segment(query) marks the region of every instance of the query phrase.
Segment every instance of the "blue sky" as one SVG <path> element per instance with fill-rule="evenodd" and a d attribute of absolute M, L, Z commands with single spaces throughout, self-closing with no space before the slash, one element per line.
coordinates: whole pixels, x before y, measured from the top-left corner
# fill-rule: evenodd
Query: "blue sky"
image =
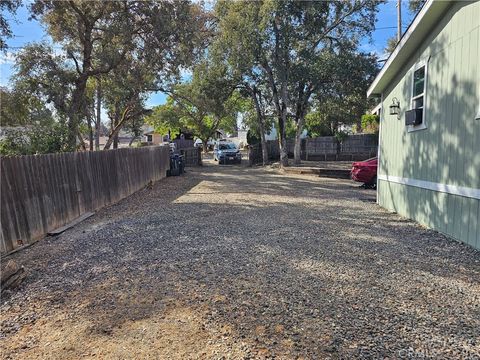
<path fill-rule="evenodd" d="M 13 63 L 16 52 L 28 43 L 38 41 L 49 41 L 49 37 L 40 23 L 36 21 L 28 21 L 29 16 L 27 8 L 23 6 L 18 11 L 16 15 L 11 22 L 14 38 L 8 39 L 7 43 L 11 48 L 7 54 L 8 55 L 0 54 L 0 86 L 7 86 L 14 70 Z M 396 6 L 397 0 L 381 4 L 375 31 L 371 40 L 365 40 L 361 48 L 364 52 L 374 52 L 380 55 L 382 54 L 388 38 L 396 34 Z M 153 106 L 161 104 L 165 102 L 165 95 L 161 93 L 151 95 L 148 101 L 148 106 Z M 406 29 L 412 18 L 407 9 L 406 1 L 403 1 L 402 11 L 403 25 L 403 30 Z"/>

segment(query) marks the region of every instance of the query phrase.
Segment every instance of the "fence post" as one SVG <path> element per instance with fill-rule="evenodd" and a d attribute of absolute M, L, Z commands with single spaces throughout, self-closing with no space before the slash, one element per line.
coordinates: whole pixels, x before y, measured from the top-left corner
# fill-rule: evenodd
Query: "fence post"
<path fill-rule="evenodd" d="M 198 147 L 197 155 L 198 157 L 198 164 L 199 166 L 203 166 L 202 159 L 202 148 L 200 147 Z"/>
<path fill-rule="evenodd" d="M 308 154 L 309 150 L 308 152 L 309 146 L 309 138 L 306 138 L 305 143 L 305 158 L 307 162 L 308 160 Z"/>

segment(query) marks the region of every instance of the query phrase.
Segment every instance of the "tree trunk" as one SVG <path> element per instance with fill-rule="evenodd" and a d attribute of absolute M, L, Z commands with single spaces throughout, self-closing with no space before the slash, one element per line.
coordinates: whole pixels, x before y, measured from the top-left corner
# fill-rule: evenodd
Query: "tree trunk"
<path fill-rule="evenodd" d="M 257 119 L 259 127 L 262 152 L 262 162 L 264 167 L 268 162 L 268 153 L 267 144 L 265 138 L 265 134 L 264 115 L 261 108 L 260 103 L 260 99 L 256 96 L 261 96 L 261 94 L 254 88 L 251 93 L 253 98 L 257 114 Z"/>
<path fill-rule="evenodd" d="M 303 132 L 304 116 L 302 115 L 297 119 L 296 130 L 295 138 L 294 155 L 294 164 L 298 166 L 301 162 L 301 140 L 302 142 L 301 136 Z"/>
<path fill-rule="evenodd" d="M 85 94 L 87 79 L 87 77 L 82 75 L 77 80 L 75 85 L 75 89 L 72 95 L 72 104 L 70 107 L 68 117 L 68 131 L 67 142 L 68 146 L 71 151 L 75 151 L 77 147 L 77 137 L 78 129 L 80 122 L 82 118 L 82 114 L 85 114 Z M 83 147 L 85 145 L 79 144 Z"/>
<path fill-rule="evenodd" d="M 208 140 L 203 140 L 205 141 L 202 141 L 203 152 L 206 153 L 208 152 Z"/>
<path fill-rule="evenodd" d="M 279 121 L 279 130 L 280 152 L 280 162 L 282 167 L 288 167 L 288 152 L 285 128 L 288 120 L 287 117 L 287 104 L 288 104 L 286 83 L 285 85 L 282 85 L 281 98 L 282 96 L 281 113 L 281 124 Z"/>
<path fill-rule="evenodd" d="M 89 135 L 89 151 L 93 151 L 94 149 L 94 133 L 95 113 L 95 104 L 93 99 L 92 101 L 89 105 L 89 110 L 87 116 Z"/>
<path fill-rule="evenodd" d="M 119 128 L 118 131 L 114 131 L 118 128 L 119 122 L 119 113 L 118 108 L 115 115 L 115 116 L 112 121 L 112 126 L 111 137 L 113 137 L 113 149 L 117 149 L 118 147 L 118 134 L 120 130 Z"/>
<path fill-rule="evenodd" d="M 301 164 L 301 134 L 302 132 L 297 128 L 295 136 L 294 155 L 294 164 L 297 165 Z"/>
<path fill-rule="evenodd" d="M 265 137 L 265 133 L 263 120 L 262 119 L 259 125 L 260 125 L 261 138 L 262 158 L 263 166 L 265 166 L 269 161 L 269 157 L 267 143 Z"/>
<path fill-rule="evenodd" d="M 119 129 L 118 127 L 118 129 L 114 129 L 112 133 L 110 135 L 104 147 L 104 150 L 109 150 L 112 145 L 114 141 L 115 137 L 115 133 L 120 130 Z"/>
<path fill-rule="evenodd" d="M 104 150 L 109 150 L 113 143 L 114 144 L 116 136 L 120 130 L 119 126 L 114 126 L 117 122 L 116 118 L 118 117 L 118 112 L 114 113 L 114 117 L 110 119 L 110 133 L 104 147 Z"/>
<path fill-rule="evenodd" d="M 93 24 L 84 22 L 81 24 L 84 25 L 83 32 L 83 36 L 81 36 L 83 54 L 81 71 L 77 65 L 77 71 L 79 75 L 75 82 L 75 87 L 72 95 L 71 104 L 69 111 L 69 116 L 68 129 L 69 131 L 67 139 L 68 146 L 74 151 L 76 148 L 76 138 L 78 134 L 78 128 L 83 116 L 85 116 L 86 112 L 85 94 L 88 80 L 89 77 L 88 72 L 91 68 L 91 63 L 92 59 L 91 56 L 93 48 L 91 37 L 93 29 Z M 85 146 L 82 139 L 81 145 L 83 149 Z"/>
<path fill-rule="evenodd" d="M 93 151 L 94 149 L 94 138 L 92 122 L 90 119 L 88 124 L 89 130 L 89 151 Z"/>
<path fill-rule="evenodd" d="M 280 155 L 280 163 L 281 167 L 287 167 L 288 165 L 288 153 L 286 135 L 285 130 L 286 118 L 282 111 L 282 113 L 278 120 L 279 120 L 279 132 L 278 136 Z"/>
<path fill-rule="evenodd" d="M 139 136 L 133 136 L 131 140 L 130 141 L 128 146 L 131 147 L 133 143 Z"/>
<path fill-rule="evenodd" d="M 78 129 L 77 130 L 77 137 L 79 142 L 79 146 L 82 151 L 86 151 L 86 148 L 84 140 L 82 136 L 82 135 Z"/>
<path fill-rule="evenodd" d="M 111 118 L 111 131 L 108 139 L 104 147 L 104 151 L 105 150 L 109 149 L 111 145 L 117 142 L 117 144 L 113 146 L 117 149 L 118 143 L 118 135 L 125 122 L 131 117 L 132 113 L 130 115 L 131 109 L 127 107 L 124 111 L 121 117 L 120 116 L 119 111 L 115 111 L 114 118 Z M 137 116 L 141 114 L 133 114 L 133 116 Z"/>
<path fill-rule="evenodd" d="M 104 147 L 104 150 L 109 150 L 113 143 L 114 145 L 115 139 L 116 139 L 121 128 L 121 127 L 122 126 L 118 125 L 112 129 L 108 139 Z M 118 142 L 117 145 L 118 147 Z"/>
<path fill-rule="evenodd" d="M 97 77 L 96 82 L 96 112 L 95 133 L 95 150 L 100 150 L 100 141 L 101 117 L 101 96 L 102 98 L 101 89 L 101 82 L 100 78 Z"/>
<path fill-rule="evenodd" d="M 262 65 L 266 71 L 269 84 L 272 92 L 273 100 L 277 114 L 278 118 L 278 137 L 280 152 L 280 163 L 282 167 L 288 166 L 288 152 L 286 146 L 286 141 L 285 126 L 287 122 L 287 101 L 286 103 L 287 91 L 286 84 L 282 84 L 281 90 L 281 94 L 282 102 L 280 102 L 280 98 L 277 90 L 277 86 L 275 82 L 275 78 L 272 70 L 268 63 L 264 62 Z"/>

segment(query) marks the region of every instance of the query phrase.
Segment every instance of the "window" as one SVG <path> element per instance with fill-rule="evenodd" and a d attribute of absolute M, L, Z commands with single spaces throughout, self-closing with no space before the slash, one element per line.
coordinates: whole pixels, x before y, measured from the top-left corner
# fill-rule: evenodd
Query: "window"
<path fill-rule="evenodd" d="M 151 135 L 147 135 L 147 142 L 152 142 L 153 140 L 153 136 Z"/>
<path fill-rule="evenodd" d="M 424 129 L 426 129 L 425 115 L 426 95 L 427 73 L 427 60 L 417 64 L 416 65 L 413 70 L 412 83 L 412 91 L 410 109 L 422 109 L 422 122 L 417 125 L 408 125 L 408 131 L 414 131 Z"/>
<path fill-rule="evenodd" d="M 235 150 L 236 148 L 234 144 L 232 143 L 229 143 L 225 144 L 220 144 L 219 146 L 219 150 Z"/>
<path fill-rule="evenodd" d="M 423 109 L 424 102 L 425 80 L 425 66 L 422 67 L 414 71 L 413 80 L 413 90 L 412 105 L 412 109 Z"/>

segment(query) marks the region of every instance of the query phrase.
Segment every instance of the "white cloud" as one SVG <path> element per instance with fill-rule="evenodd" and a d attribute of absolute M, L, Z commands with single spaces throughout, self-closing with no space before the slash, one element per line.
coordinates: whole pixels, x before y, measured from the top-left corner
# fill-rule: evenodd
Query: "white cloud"
<path fill-rule="evenodd" d="M 12 52 L 7 51 L 5 55 L 5 53 L 2 53 L 0 56 L 0 65 L 7 64 L 14 64 L 16 57 L 14 53 Z"/>

